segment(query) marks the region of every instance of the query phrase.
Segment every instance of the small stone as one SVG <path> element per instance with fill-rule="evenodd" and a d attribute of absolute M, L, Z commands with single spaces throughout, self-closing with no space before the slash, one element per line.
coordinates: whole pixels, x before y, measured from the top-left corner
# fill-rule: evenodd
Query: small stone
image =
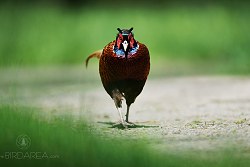
<path fill-rule="evenodd" d="M 174 131 L 173 129 L 172 134 L 180 134 L 181 132 L 181 130 L 179 129 L 175 130 Z"/>

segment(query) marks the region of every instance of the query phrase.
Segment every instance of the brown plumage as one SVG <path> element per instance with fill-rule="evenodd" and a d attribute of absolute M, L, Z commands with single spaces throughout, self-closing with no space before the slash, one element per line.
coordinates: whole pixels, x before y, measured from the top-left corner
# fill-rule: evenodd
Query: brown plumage
<path fill-rule="evenodd" d="M 100 58 L 99 63 L 99 71 L 102 83 L 106 91 L 111 97 L 114 101 L 120 115 L 121 122 L 124 127 L 129 123 L 128 118 L 130 105 L 134 102 L 136 98 L 141 92 L 144 86 L 148 76 L 150 68 L 150 62 L 149 51 L 145 45 L 135 40 L 132 32 L 132 28 L 128 30 L 126 29 L 122 30 L 118 28 L 119 32 L 115 40 L 106 45 L 103 50 L 95 52 L 89 56 L 86 60 L 86 66 L 90 58 L 95 57 Z M 127 106 L 126 122 L 124 122 L 121 112 L 122 102 L 122 98 L 125 98 Z"/>

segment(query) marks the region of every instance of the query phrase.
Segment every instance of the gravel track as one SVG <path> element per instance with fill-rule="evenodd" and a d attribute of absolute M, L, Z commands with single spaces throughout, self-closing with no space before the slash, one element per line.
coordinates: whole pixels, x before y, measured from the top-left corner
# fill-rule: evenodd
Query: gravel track
<path fill-rule="evenodd" d="M 119 118 L 113 102 L 102 87 L 101 82 L 94 79 L 93 83 L 89 82 L 83 82 L 79 79 L 80 75 L 71 76 L 71 79 L 78 78 L 76 83 L 69 81 L 60 84 L 64 79 L 53 80 L 53 76 L 44 80 L 52 80 L 51 82 L 43 82 L 43 77 L 41 76 L 39 81 L 32 82 L 38 78 L 35 73 L 32 80 L 24 79 L 20 80 L 16 77 L 0 74 L 2 79 L 0 92 L 2 104 L 10 103 L 41 108 L 45 113 L 59 115 L 71 114 L 78 120 L 84 117 L 87 121 L 89 125 L 89 130 L 104 139 L 122 138 L 138 142 L 146 137 L 146 142 L 153 147 L 159 150 L 196 150 L 215 150 L 219 148 L 223 149 L 229 146 L 249 156 L 250 154 L 250 77 L 216 76 L 200 76 L 178 77 L 172 77 L 149 79 L 145 86 L 143 91 L 132 105 L 130 115 L 130 121 L 136 123 L 137 127 L 124 130 L 114 128 L 110 128 L 112 124 L 117 122 Z M 12 87 L 7 84 L 11 83 Z"/>

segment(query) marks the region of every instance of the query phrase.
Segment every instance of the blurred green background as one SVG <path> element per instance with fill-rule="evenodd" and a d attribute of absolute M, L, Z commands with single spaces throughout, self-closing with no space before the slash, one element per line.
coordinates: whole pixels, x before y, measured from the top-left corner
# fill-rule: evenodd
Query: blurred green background
<path fill-rule="evenodd" d="M 53 161 L 0 161 L 5 166 L 11 162 L 15 165 L 22 163 L 41 166 L 61 165 L 68 166 L 80 165 L 95 166 L 116 166 L 120 162 L 119 166 L 238 166 L 249 166 L 249 157 L 242 157 L 239 153 L 229 146 L 229 150 L 219 150 L 215 153 L 199 152 L 181 153 L 177 154 L 169 153 L 160 154 L 147 147 L 147 139 L 134 141 L 129 140 L 117 139 L 110 141 L 102 140 L 91 133 L 84 123 L 84 117 L 78 122 L 73 118 L 67 116 L 71 111 L 64 112 L 58 109 L 59 117 L 42 110 L 44 106 L 32 107 L 32 99 L 39 96 L 42 91 L 53 97 L 52 89 L 64 94 L 70 92 L 69 86 L 78 89 L 80 93 L 97 85 L 101 85 L 98 75 L 97 61 L 92 61 L 96 65 L 90 66 L 90 71 L 85 70 L 83 63 L 86 57 L 94 51 L 101 49 L 111 41 L 115 39 L 117 32 L 116 27 L 125 28 L 134 27 L 135 38 L 148 46 L 151 57 L 151 76 L 170 74 L 225 74 L 250 75 L 250 13 L 248 2 L 234 0 L 204 1 L 190 0 L 192 1 L 173 0 L 135 1 L 131 0 L 121 1 L 106 0 L 102 1 L 52 0 L 39 1 L 25 0 L 1 0 L 0 5 L 0 124 L 3 128 L 0 132 L 0 157 L 4 151 L 16 150 L 15 141 L 17 135 L 21 133 L 28 134 L 32 139 L 34 151 L 45 150 L 51 153 L 57 153 L 62 157 Z M 18 93 L 25 87 L 29 102 L 25 107 L 18 104 L 18 100 L 26 96 Z"/>
<path fill-rule="evenodd" d="M 74 1 L 66 0 L 38 1 L 34 2 L 29 0 L 23 1 L 11 0 L 9 1 L 1 1 L 0 14 L 1 25 L 0 30 L 0 65 L 4 67 L 9 66 L 40 66 L 77 65 L 81 64 L 88 55 L 94 51 L 103 48 L 106 44 L 115 39 L 117 31 L 116 27 L 125 28 L 134 27 L 135 38 L 148 46 L 153 64 L 162 67 L 178 67 L 177 70 L 181 67 L 193 69 L 207 73 L 250 74 L 250 36 L 249 32 L 250 26 L 250 21 L 249 3 L 242 1 L 175 1 L 171 0 L 141 1 L 134 2 L 130 0 L 124 2 L 107 0 L 105 1 Z"/>

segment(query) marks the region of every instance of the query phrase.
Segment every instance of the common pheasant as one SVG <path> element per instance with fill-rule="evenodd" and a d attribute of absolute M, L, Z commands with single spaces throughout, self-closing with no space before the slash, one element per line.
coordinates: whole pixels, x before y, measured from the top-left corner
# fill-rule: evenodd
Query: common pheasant
<path fill-rule="evenodd" d="M 117 28 L 118 32 L 116 39 L 108 44 L 101 50 L 95 52 L 89 56 L 86 60 L 86 67 L 87 67 L 89 59 L 95 57 L 99 58 L 99 71 L 102 83 L 106 91 L 114 101 L 114 102 L 119 114 L 122 126 L 126 128 L 129 125 L 135 125 L 128 120 L 129 114 L 129 110 L 131 105 L 142 91 L 148 76 L 150 69 L 150 58 L 148 49 L 145 45 L 135 40 L 134 35 L 132 32 L 133 28 L 127 29 L 123 29 Z M 123 116 L 121 111 L 122 107 L 122 100 L 125 98 L 127 106 L 126 120 L 124 122 Z"/>

